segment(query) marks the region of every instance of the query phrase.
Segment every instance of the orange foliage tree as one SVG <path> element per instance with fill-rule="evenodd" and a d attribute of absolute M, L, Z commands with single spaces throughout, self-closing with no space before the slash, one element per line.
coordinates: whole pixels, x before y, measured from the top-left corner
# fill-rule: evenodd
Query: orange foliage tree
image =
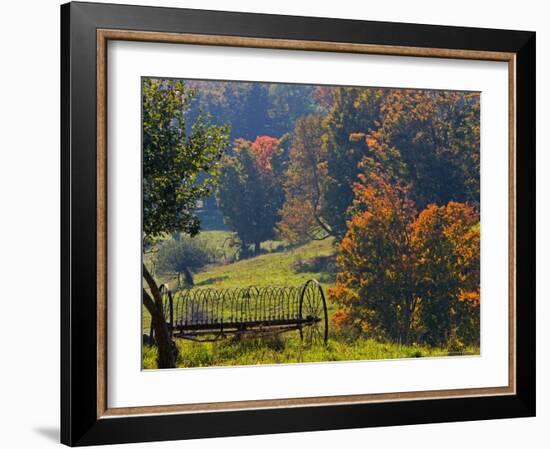
<path fill-rule="evenodd" d="M 341 243 L 338 264 L 339 270 L 336 286 L 329 290 L 329 297 L 339 306 L 333 320 L 337 327 L 351 327 L 372 336 L 408 344 L 415 341 L 436 345 L 449 343 L 453 338 L 467 344 L 476 343 L 479 333 L 479 217 L 474 208 L 464 203 L 450 202 L 444 206 L 430 205 L 418 215 L 405 186 L 389 181 L 382 176 L 373 172 L 369 176 L 360 175 L 360 182 L 354 185 L 355 202 L 353 207 L 355 212 L 347 223 L 347 231 Z"/>
<path fill-rule="evenodd" d="M 272 171 L 273 167 L 273 158 L 280 149 L 279 139 L 269 136 L 258 136 L 250 147 L 251 151 L 255 158 L 256 163 L 259 169 L 264 173 L 268 173 Z"/>
<path fill-rule="evenodd" d="M 403 188 L 394 186 L 380 176 L 372 174 L 368 179 L 360 174 L 362 182 L 355 185 L 354 190 L 356 198 L 354 205 L 356 211 L 347 223 L 347 231 L 340 245 L 340 254 L 337 260 L 339 271 L 335 288 L 329 290 L 329 297 L 339 305 L 339 311 L 335 316 L 334 323 L 337 327 L 348 326 L 389 340 L 408 342 L 417 304 L 417 298 L 414 294 L 416 258 L 411 246 L 412 231 L 410 225 L 416 214 L 412 203 L 407 199 Z"/>
<path fill-rule="evenodd" d="M 321 165 L 324 155 L 322 143 L 322 118 L 317 116 L 309 116 L 298 119 L 291 137 L 288 166 L 285 172 L 284 180 L 285 202 L 281 211 L 281 219 L 277 226 L 279 237 L 291 243 L 302 243 L 309 240 L 319 240 L 330 236 L 330 229 L 321 216 L 321 211 L 323 203 L 322 184 L 325 174 Z"/>
<path fill-rule="evenodd" d="M 419 278 L 418 295 L 421 299 L 420 304 L 420 317 L 421 331 L 426 342 L 436 345 L 451 341 L 456 341 L 471 344 L 479 344 L 480 268 L 480 239 L 479 216 L 473 208 L 463 203 L 451 202 L 444 206 L 429 205 L 418 217 L 413 224 L 412 243 L 418 262 L 417 270 Z"/>

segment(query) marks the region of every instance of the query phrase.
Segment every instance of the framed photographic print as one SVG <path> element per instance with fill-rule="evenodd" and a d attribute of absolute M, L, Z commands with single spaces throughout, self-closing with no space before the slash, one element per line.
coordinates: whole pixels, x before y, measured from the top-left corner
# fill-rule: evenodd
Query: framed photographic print
<path fill-rule="evenodd" d="M 62 336 L 61 441 L 70 446 L 531 416 L 535 415 L 535 32 L 514 31 L 71 2 L 61 7 L 62 99 Z"/>

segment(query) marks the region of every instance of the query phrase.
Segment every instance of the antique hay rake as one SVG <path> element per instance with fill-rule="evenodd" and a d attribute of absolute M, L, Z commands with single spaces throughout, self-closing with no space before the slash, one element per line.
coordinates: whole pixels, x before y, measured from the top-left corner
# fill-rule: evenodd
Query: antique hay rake
<path fill-rule="evenodd" d="M 291 331 L 298 331 L 302 340 L 307 344 L 326 343 L 328 338 L 328 326 L 327 307 L 324 293 L 320 284 L 313 279 L 298 287 L 278 287 L 274 286 L 237 288 L 200 288 L 184 289 L 171 292 L 166 285 L 160 286 L 163 297 L 163 311 L 172 337 L 202 342 L 216 341 L 230 337 L 263 336 L 279 334 Z"/>

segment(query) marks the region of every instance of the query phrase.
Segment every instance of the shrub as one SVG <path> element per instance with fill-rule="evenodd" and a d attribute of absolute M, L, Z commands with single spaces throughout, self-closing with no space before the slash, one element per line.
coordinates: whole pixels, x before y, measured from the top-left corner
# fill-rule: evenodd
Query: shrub
<path fill-rule="evenodd" d="M 187 283 L 193 284 L 191 272 L 195 272 L 215 259 L 215 254 L 213 250 L 209 248 L 207 242 L 199 237 L 186 237 L 181 237 L 177 240 L 170 240 L 164 243 L 160 246 L 157 258 L 157 268 L 159 272 L 166 273 L 179 273 L 185 275 Z"/>
<path fill-rule="evenodd" d="M 311 272 L 317 272 L 336 273 L 336 255 L 329 255 L 327 256 L 319 256 L 306 259 L 297 258 L 293 264 L 293 270 L 298 273 Z"/>

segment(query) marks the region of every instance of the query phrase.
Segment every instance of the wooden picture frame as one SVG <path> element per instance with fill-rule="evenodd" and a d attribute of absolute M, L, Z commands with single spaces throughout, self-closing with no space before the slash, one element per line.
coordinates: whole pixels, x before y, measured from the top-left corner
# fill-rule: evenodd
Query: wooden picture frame
<path fill-rule="evenodd" d="M 535 416 L 535 33 L 527 32 L 378 22 L 85 3 L 76 2 L 61 6 L 61 116 L 62 120 L 61 195 L 62 208 L 61 249 L 61 441 L 70 446 L 305 431 L 452 421 Z M 138 407 L 111 409 L 107 406 L 106 334 L 107 305 L 106 298 L 107 261 L 106 228 L 107 199 L 106 166 L 107 138 L 106 104 L 107 42 L 111 40 L 283 49 L 441 58 L 506 61 L 509 68 L 509 264 L 509 385 L 504 387 L 286 399 Z"/>

